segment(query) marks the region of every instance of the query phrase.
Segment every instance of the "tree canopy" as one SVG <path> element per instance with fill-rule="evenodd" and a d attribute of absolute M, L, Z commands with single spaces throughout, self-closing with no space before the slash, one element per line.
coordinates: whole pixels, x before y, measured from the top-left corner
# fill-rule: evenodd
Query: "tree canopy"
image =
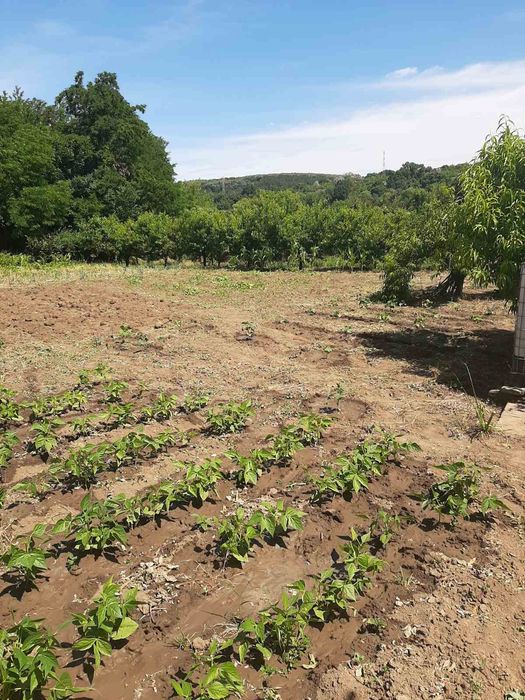
<path fill-rule="evenodd" d="M 168 157 L 166 141 L 153 134 L 142 117 L 144 105 L 130 105 L 120 92 L 116 75 L 112 73 L 101 73 L 91 82 L 85 83 L 83 73 L 78 72 L 72 85 L 61 92 L 51 106 L 35 99 L 26 99 L 20 90 L 0 96 L 0 234 L 3 246 L 22 249 L 30 239 L 39 238 L 65 227 L 74 227 L 93 216 L 115 216 L 122 221 L 146 211 L 177 214 L 182 206 L 182 187 L 175 182 L 174 168 Z"/>

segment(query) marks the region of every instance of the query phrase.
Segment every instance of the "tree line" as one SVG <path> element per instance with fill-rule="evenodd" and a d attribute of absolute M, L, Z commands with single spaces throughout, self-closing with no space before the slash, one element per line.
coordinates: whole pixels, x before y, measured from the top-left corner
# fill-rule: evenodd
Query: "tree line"
<path fill-rule="evenodd" d="M 142 117 L 144 105 L 130 105 L 121 94 L 115 73 L 102 73 L 86 84 L 80 71 L 71 85 L 59 94 L 53 104 L 26 98 L 20 90 L 0 96 L 0 249 L 26 253 L 43 260 L 64 255 L 76 260 L 133 263 L 139 260 L 168 262 L 188 258 L 205 266 L 226 264 L 239 269 L 298 269 L 316 267 L 383 271 L 382 298 L 397 301 L 410 299 L 412 276 L 417 269 L 426 268 L 447 274 L 434 293 L 450 298 L 460 295 L 467 274 L 480 284 L 494 283 L 511 303 L 515 302 L 519 265 L 525 258 L 525 140 L 506 118 L 470 164 L 432 168 L 413 163 L 363 177 L 292 174 L 230 178 L 230 187 L 222 181 L 177 183 L 165 140 L 154 135 Z"/>

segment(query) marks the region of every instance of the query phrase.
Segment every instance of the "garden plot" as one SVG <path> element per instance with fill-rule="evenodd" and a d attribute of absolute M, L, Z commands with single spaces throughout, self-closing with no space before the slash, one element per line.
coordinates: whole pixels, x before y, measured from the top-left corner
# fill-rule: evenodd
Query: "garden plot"
<path fill-rule="evenodd" d="M 66 697 L 77 687 L 85 698 L 344 698 L 353 691 L 365 697 L 394 697 L 427 682 L 435 697 L 472 697 L 470 687 L 461 691 L 467 673 L 490 689 L 483 697 L 501 697 L 519 684 L 519 666 L 506 677 L 482 673 L 464 649 L 455 666 L 438 666 L 441 646 L 454 644 L 443 632 L 454 613 L 468 625 L 498 625 L 491 617 L 492 595 L 510 596 L 520 571 L 494 566 L 494 549 L 502 538 L 519 537 L 520 492 L 512 482 L 490 479 L 465 450 L 470 438 L 448 450 L 446 438 L 430 443 L 424 432 L 400 423 L 394 410 L 389 417 L 382 387 L 376 384 L 374 401 L 341 380 L 339 363 L 326 348 L 340 343 L 340 354 L 350 351 L 348 363 L 364 367 L 372 361 L 365 349 L 360 350 L 355 329 L 350 349 L 346 333 L 337 336 L 338 316 L 327 316 L 326 345 L 321 342 L 322 321 L 316 320 L 318 377 L 308 385 L 301 362 L 309 362 L 307 324 L 268 323 L 266 333 L 281 350 L 266 368 L 257 365 L 271 348 L 229 331 L 229 313 L 217 334 L 217 344 L 243 348 L 236 360 L 244 369 L 236 385 L 233 377 L 204 382 L 192 380 L 192 365 L 179 357 L 179 371 L 170 382 L 163 365 L 171 344 L 197 344 L 199 339 L 178 334 L 149 343 L 151 329 L 140 330 L 137 347 L 132 323 L 110 334 L 87 367 L 54 392 L 42 390 L 26 392 L 5 373 L 0 398 L 2 489 L 2 585 L 0 611 L 4 648 L 3 683 L 7 697 Z M 402 677 L 395 674 L 410 653 L 436 661 L 432 677 Z M 422 623 L 421 605 L 430 610 L 445 590 L 452 597 L 457 587 L 465 594 L 453 610 L 442 602 L 442 612 Z M 154 387 L 142 374 L 154 357 L 161 363 Z M 514 617 L 517 636 L 523 608 L 519 592 L 508 610 Z M 145 358 L 138 373 L 125 372 L 128 352 Z M 284 382 L 290 370 L 302 378 L 300 393 Z M 485 437 L 497 451 L 501 436 Z M 398 649 L 414 649 L 399 658 Z M 487 581 L 482 588 L 467 581 Z M 473 613 L 483 604 L 483 618 Z"/>

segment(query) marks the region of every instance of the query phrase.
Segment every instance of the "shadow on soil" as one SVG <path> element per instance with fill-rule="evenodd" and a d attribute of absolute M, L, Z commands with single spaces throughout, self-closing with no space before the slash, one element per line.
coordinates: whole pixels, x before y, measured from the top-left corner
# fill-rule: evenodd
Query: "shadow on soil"
<path fill-rule="evenodd" d="M 472 388 L 468 374 L 467 365 L 471 373 L 476 395 L 480 398 L 487 398 L 489 389 L 498 388 L 507 382 L 511 367 L 513 340 L 513 331 L 499 329 L 479 330 L 463 335 L 419 329 L 418 330 L 369 332 L 355 333 L 364 346 L 373 349 L 373 355 L 404 360 L 410 363 L 412 372 L 417 375 L 424 376 L 434 375 L 437 370 L 437 382 L 454 389 L 464 390 L 468 394 L 473 395 Z"/>

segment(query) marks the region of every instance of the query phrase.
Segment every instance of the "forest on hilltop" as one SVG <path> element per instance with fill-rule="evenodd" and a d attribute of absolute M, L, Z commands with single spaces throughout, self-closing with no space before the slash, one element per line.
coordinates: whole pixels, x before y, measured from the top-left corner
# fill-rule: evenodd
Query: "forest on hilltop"
<path fill-rule="evenodd" d="M 301 173 L 275 173 L 211 179 L 203 179 L 190 181 L 209 193 L 218 208 L 227 209 L 244 197 L 255 195 L 259 190 L 272 191 L 279 191 L 287 189 L 303 194 L 306 201 L 310 203 L 323 200 L 332 201 L 350 200 L 354 204 L 393 204 L 398 198 L 400 207 L 416 203 L 418 198 L 424 198 L 422 191 L 430 189 L 433 185 L 441 183 L 452 186 L 466 165 L 446 165 L 435 168 L 408 162 L 397 170 L 386 170 L 361 176 L 353 173 L 339 174 Z"/>

